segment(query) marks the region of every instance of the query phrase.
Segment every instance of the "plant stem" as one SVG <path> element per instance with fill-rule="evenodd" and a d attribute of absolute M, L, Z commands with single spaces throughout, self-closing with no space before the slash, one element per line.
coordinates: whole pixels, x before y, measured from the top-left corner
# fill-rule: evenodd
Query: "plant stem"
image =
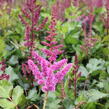
<path fill-rule="evenodd" d="M 77 89 L 77 81 L 75 77 L 74 84 L 74 93 L 75 99 L 76 101 L 76 97 Z M 76 75 L 75 74 L 75 76 L 76 76 Z"/>
<path fill-rule="evenodd" d="M 106 21 L 107 25 L 107 29 L 106 27 L 107 31 L 107 36 L 109 32 L 108 30 L 109 28 L 108 29 L 109 21 L 108 22 L 109 17 L 109 10 L 107 8 L 107 23 Z"/>
<path fill-rule="evenodd" d="M 59 84 L 61 84 L 61 95 L 62 101 L 63 101 L 66 95 L 65 93 L 64 86 L 64 82 L 63 81 Z"/>
<path fill-rule="evenodd" d="M 48 96 L 48 92 L 46 92 L 45 95 L 43 106 L 43 109 L 46 109 L 47 100 Z"/>

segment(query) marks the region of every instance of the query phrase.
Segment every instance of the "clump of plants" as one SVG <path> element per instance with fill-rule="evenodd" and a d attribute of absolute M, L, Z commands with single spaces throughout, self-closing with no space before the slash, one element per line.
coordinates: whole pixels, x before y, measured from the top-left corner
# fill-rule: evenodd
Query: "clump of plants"
<path fill-rule="evenodd" d="M 0 76 L 0 108 L 3 109 L 109 109 L 109 101 L 108 99 L 109 95 L 109 45 L 109 11 L 108 0 L 51 0 L 53 1 L 45 0 L 25 0 L 19 3 L 15 0 L 13 1 L 5 1 L 1 0 L 0 3 L 1 8 L 0 15 Z"/>

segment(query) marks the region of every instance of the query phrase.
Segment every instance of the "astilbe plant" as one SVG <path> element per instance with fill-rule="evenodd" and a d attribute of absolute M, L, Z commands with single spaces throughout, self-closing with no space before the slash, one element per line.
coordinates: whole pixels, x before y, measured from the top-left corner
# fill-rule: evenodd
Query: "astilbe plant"
<path fill-rule="evenodd" d="M 47 101 L 47 96 L 49 91 L 55 91 L 56 87 L 57 84 L 61 82 L 66 74 L 70 69 L 72 66 L 71 62 L 70 64 L 67 64 L 67 60 L 65 59 L 63 59 L 60 61 L 52 63 L 42 57 L 37 54 L 39 53 L 33 52 L 32 55 L 37 62 L 37 64 L 35 64 L 33 60 L 28 60 L 28 63 L 29 67 L 31 70 L 34 76 L 34 77 L 38 84 L 42 86 L 42 91 L 46 93 L 46 98 L 45 96 L 44 102 L 43 109 L 45 109 L 46 99 Z"/>
<path fill-rule="evenodd" d="M 54 36 L 58 35 L 56 33 L 56 27 L 55 29 L 56 23 L 56 15 L 54 11 L 52 11 L 52 15 L 51 22 L 49 27 L 48 36 L 45 37 L 45 40 L 47 41 L 43 41 L 42 44 L 43 44 L 48 47 L 46 48 L 48 49 L 42 49 L 42 51 L 47 57 L 46 59 L 40 56 L 37 52 L 33 51 L 32 54 L 33 60 L 29 59 L 28 62 L 29 67 L 33 74 L 35 79 L 36 80 L 38 84 L 42 86 L 42 91 L 46 93 L 46 95 L 44 101 L 43 109 L 45 109 L 46 99 L 47 101 L 47 95 L 49 91 L 55 91 L 56 87 L 57 84 L 62 82 L 61 81 L 65 78 L 64 77 L 68 71 L 69 71 L 72 66 L 72 63 L 67 64 L 67 59 L 63 59 L 57 62 L 57 56 L 61 54 L 63 51 L 60 49 L 64 46 L 62 44 L 58 44 L 57 40 L 56 42 L 56 37 Z"/>
<path fill-rule="evenodd" d="M 109 27 L 109 0 L 83 0 L 83 1 L 87 6 L 90 10 L 92 12 L 93 12 L 95 8 L 99 8 L 104 7 L 106 8 L 106 13 L 104 13 L 101 17 L 104 23 L 104 25 L 107 31 L 107 35 L 108 35 Z"/>
<path fill-rule="evenodd" d="M 52 13 L 51 11 L 52 15 L 51 20 L 49 28 L 49 30 L 48 32 L 47 30 L 48 36 L 45 37 L 45 41 L 41 41 L 43 42 L 41 43 L 47 47 L 46 49 L 42 49 L 42 51 L 45 55 L 46 53 L 46 55 L 48 59 L 51 63 L 54 63 L 59 55 L 60 55 L 65 51 L 62 50 L 63 46 L 63 44 L 59 44 L 59 43 L 56 39 L 57 34 L 56 31 L 56 26 L 57 22 L 56 15 L 57 17 L 55 10 L 52 9 Z M 61 98 L 64 99 L 65 95 L 64 87 L 64 83 L 62 80 L 60 84 L 61 84 Z"/>
<path fill-rule="evenodd" d="M 31 52 L 34 50 L 35 46 L 34 44 L 36 43 L 34 42 L 36 37 L 35 32 L 37 32 L 43 29 L 43 28 L 46 23 L 48 18 L 46 18 L 41 22 L 43 23 L 39 24 L 40 16 L 41 6 L 36 4 L 36 0 L 27 0 L 24 5 L 22 9 L 22 14 L 19 15 L 20 21 L 21 19 L 22 24 L 24 24 L 25 28 L 25 39 L 24 37 L 25 42 L 24 44 L 28 49 L 29 51 L 28 58 L 31 58 Z M 24 74 L 31 74 L 29 68 L 28 70 L 28 65 L 29 64 L 25 63 L 23 64 L 22 65 L 22 70 Z"/>
<path fill-rule="evenodd" d="M 97 39 L 92 37 L 92 26 L 95 16 L 93 13 L 93 12 L 90 11 L 89 15 L 87 16 L 82 16 L 84 20 L 83 20 L 82 24 L 84 35 L 84 40 L 83 41 L 84 43 L 85 44 L 81 45 L 81 49 L 88 55 L 89 52 L 91 48 L 93 48 L 96 43 Z"/>
<path fill-rule="evenodd" d="M 34 43 L 35 37 L 36 37 L 34 32 L 37 32 L 41 30 L 41 28 L 42 30 L 44 26 L 47 21 L 47 18 L 44 19 L 41 24 L 37 24 L 39 23 L 38 21 L 40 20 L 40 16 L 41 6 L 36 4 L 36 0 L 27 0 L 22 9 L 22 11 L 23 15 L 19 15 L 19 17 L 21 21 L 25 26 L 25 46 L 27 46 L 30 50 L 30 55 L 31 53 L 31 52 L 34 48 Z"/>
<path fill-rule="evenodd" d="M 74 0 L 74 4 L 76 2 L 78 2 L 78 6 L 79 6 L 79 2 L 81 2 L 85 3 L 89 11 L 88 15 L 83 14 L 76 19 L 77 21 L 82 22 L 82 27 L 84 35 L 83 43 L 80 47 L 86 54 L 87 56 L 90 51 L 92 47 L 93 48 L 97 41 L 97 39 L 92 37 L 93 33 L 92 35 L 92 26 L 95 18 L 94 11 L 95 7 L 99 7 L 103 5 L 101 4 L 102 5 L 98 4 L 98 1 L 95 2 L 94 0 Z"/>

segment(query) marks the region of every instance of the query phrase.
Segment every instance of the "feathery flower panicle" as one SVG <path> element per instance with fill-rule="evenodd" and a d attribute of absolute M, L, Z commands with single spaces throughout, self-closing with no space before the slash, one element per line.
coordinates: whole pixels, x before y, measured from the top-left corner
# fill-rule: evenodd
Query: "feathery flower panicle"
<path fill-rule="evenodd" d="M 67 59 L 62 59 L 62 60 L 58 62 L 54 62 L 53 66 L 52 64 L 50 68 L 54 70 L 58 70 L 63 66 L 66 64 L 67 64 Z"/>
<path fill-rule="evenodd" d="M 25 46 L 32 48 L 34 47 L 34 42 L 35 36 L 34 31 L 36 31 L 36 32 L 41 30 L 41 28 L 42 30 L 47 21 L 47 18 L 44 19 L 41 24 L 38 25 L 38 21 L 40 20 L 40 16 L 41 6 L 36 4 L 36 0 L 27 0 L 22 9 L 22 15 L 19 15 L 19 17 L 23 25 L 24 23 L 25 27 L 25 38 L 24 38 L 26 42 L 25 41 Z"/>
<path fill-rule="evenodd" d="M 81 45 L 81 49 L 87 54 L 88 54 L 89 50 L 94 47 L 94 46 L 96 43 L 97 39 L 92 37 L 92 26 L 94 19 L 95 16 L 91 13 L 90 12 L 88 16 L 82 16 L 84 19 L 82 23 L 84 35 L 84 41 L 83 39 L 84 43 L 85 44 Z"/>
<path fill-rule="evenodd" d="M 42 51 L 45 55 L 46 53 L 46 56 L 48 56 L 49 61 L 52 62 L 56 61 L 57 56 L 63 53 L 64 52 L 60 49 L 64 46 L 61 44 L 58 45 L 58 41 L 57 43 L 55 36 L 58 34 L 54 32 L 56 32 L 56 27 L 55 29 L 56 23 L 55 13 L 53 11 L 52 13 L 51 26 L 50 24 L 48 33 L 49 35 L 46 37 L 45 38 L 46 41 L 42 41 L 42 44 L 48 47 L 48 49 L 42 49 Z"/>
<path fill-rule="evenodd" d="M 32 53 L 32 57 L 33 56 L 35 60 L 37 60 L 40 65 L 42 60 L 45 62 L 46 62 L 46 63 L 49 67 L 50 63 L 50 62 L 45 59 L 38 54 L 37 52 L 33 51 Z"/>
<path fill-rule="evenodd" d="M 67 65 L 60 71 L 56 73 L 55 77 L 57 80 L 57 82 L 61 82 L 63 80 L 64 76 L 65 74 L 66 76 L 66 74 L 72 66 L 72 64 L 69 64 Z"/>
<path fill-rule="evenodd" d="M 33 56 L 36 61 L 37 61 L 38 65 L 34 64 L 35 63 L 31 60 L 28 60 L 28 65 L 31 70 L 32 71 L 36 81 L 37 81 L 39 85 L 42 85 L 42 91 L 45 92 L 51 91 L 55 91 L 56 85 L 61 82 L 66 74 L 70 69 L 72 66 L 72 64 L 67 64 L 67 60 L 65 59 L 62 60 L 58 62 L 53 63 L 55 64 L 49 62 L 49 61 L 38 55 L 38 53 L 34 52 L 33 51 Z M 39 65 L 41 66 L 38 66 Z"/>

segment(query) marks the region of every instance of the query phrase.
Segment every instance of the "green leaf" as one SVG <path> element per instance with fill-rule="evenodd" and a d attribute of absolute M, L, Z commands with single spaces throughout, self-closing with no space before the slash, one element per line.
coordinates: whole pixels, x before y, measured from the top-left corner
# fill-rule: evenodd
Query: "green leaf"
<path fill-rule="evenodd" d="M 11 94 L 11 92 L 13 88 L 12 84 L 6 80 L 0 80 L 0 97 L 5 98 L 9 98 Z"/>
<path fill-rule="evenodd" d="M 89 71 L 91 74 L 93 71 L 100 70 L 105 70 L 104 64 L 105 66 L 105 61 L 101 59 L 97 60 L 99 59 L 94 58 L 92 59 L 90 59 L 88 65 L 87 63 L 86 67 Z"/>
<path fill-rule="evenodd" d="M 15 109 L 15 107 L 16 105 L 9 101 L 10 100 L 4 99 L 0 99 L 0 106 L 4 109 Z"/>
<path fill-rule="evenodd" d="M 103 80 L 103 85 L 106 92 L 109 93 L 109 77 L 107 80 Z"/>
<path fill-rule="evenodd" d="M 109 36 L 105 36 L 102 41 L 103 42 L 109 41 Z"/>
<path fill-rule="evenodd" d="M 56 97 L 55 93 L 49 92 L 48 94 L 48 98 L 47 109 L 57 109 L 61 106 L 58 104 L 62 101 L 60 100 Z"/>
<path fill-rule="evenodd" d="M 38 96 L 37 91 L 34 87 L 34 89 L 30 90 L 28 94 L 27 99 L 31 99 L 29 100 L 34 101 L 39 98 L 39 94 Z"/>
<path fill-rule="evenodd" d="M 80 76 L 84 76 L 86 77 L 90 74 L 89 73 L 85 67 L 84 66 L 80 66 L 78 70 L 78 72 L 82 72 L 82 75 Z"/>
<path fill-rule="evenodd" d="M 84 106 L 84 109 L 96 109 L 96 103 L 92 103 L 94 102 L 90 103 L 89 103 Z"/>
<path fill-rule="evenodd" d="M 103 53 L 105 56 L 109 56 L 109 48 L 108 47 L 106 48 L 102 48 Z"/>
<path fill-rule="evenodd" d="M 85 95 L 88 99 L 88 102 L 93 102 L 105 97 L 108 97 L 109 95 L 109 94 L 106 94 L 99 91 L 95 89 L 92 89 L 86 92 L 85 90 Z"/>
<path fill-rule="evenodd" d="M 20 104 L 25 101 L 25 96 L 24 98 L 23 90 L 20 86 L 16 86 L 13 91 L 12 97 L 13 101 L 16 105 Z"/>
<path fill-rule="evenodd" d="M 13 82 L 14 80 L 18 79 L 18 77 L 16 73 L 15 73 L 13 68 L 10 66 L 7 68 L 6 67 L 5 73 L 9 75 L 10 76 L 9 81 Z"/>
<path fill-rule="evenodd" d="M 75 38 L 71 36 L 67 36 L 65 39 L 65 43 L 68 44 L 77 44 L 78 42 L 79 41 Z"/>
<path fill-rule="evenodd" d="M 9 62 L 9 64 L 13 65 L 18 64 L 18 57 L 13 55 L 10 59 Z"/>

